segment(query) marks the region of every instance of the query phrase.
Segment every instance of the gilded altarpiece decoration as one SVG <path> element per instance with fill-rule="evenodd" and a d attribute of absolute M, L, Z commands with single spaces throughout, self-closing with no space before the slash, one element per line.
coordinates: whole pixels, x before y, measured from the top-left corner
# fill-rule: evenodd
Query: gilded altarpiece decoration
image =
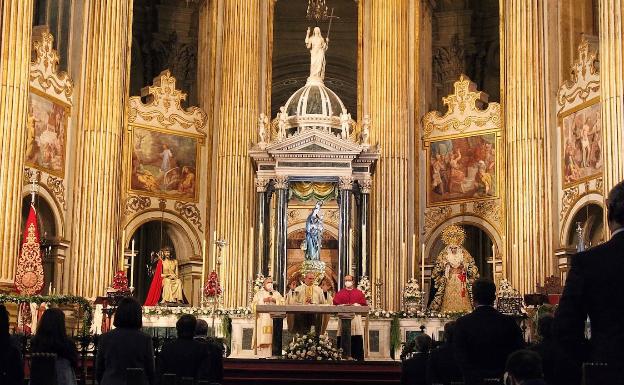
<path fill-rule="evenodd" d="M 603 198 L 602 183 L 603 161 L 601 109 L 600 98 L 600 81 L 598 53 L 587 40 L 583 39 L 578 47 L 578 58 L 571 67 L 570 78 L 560 86 L 557 97 L 558 125 L 557 129 L 558 153 L 557 159 L 561 176 L 557 181 L 557 201 L 559 216 L 559 266 L 565 271 L 569 264 L 564 260 L 575 251 L 575 245 L 568 245 L 569 234 L 576 230 L 577 223 L 571 223 L 576 213 L 588 204 L 602 205 Z"/>
<path fill-rule="evenodd" d="M 175 238 L 182 244 L 174 244 L 181 268 L 185 295 L 197 301 L 200 284 L 200 272 L 193 270 L 191 276 L 185 276 L 184 264 L 201 262 L 202 244 L 207 237 L 204 233 L 206 205 L 205 199 L 206 181 L 198 176 L 207 168 L 207 157 L 201 155 L 205 145 L 207 116 L 205 112 L 197 107 L 182 108 L 182 102 L 186 100 L 186 94 L 176 87 L 176 79 L 166 70 L 154 79 L 153 85 L 141 89 L 141 96 L 133 96 L 129 98 L 125 136 L 123 180 L 125 185 L 123 201 L 123 229 L 129 240 L 141 224 L 151 221 L 164 221 L 170 223 L 177 233 Z"/>
<path fill-rule="evenodd" d="M 499 103 L 488 103 L 486 94 L 477 90 L 475 84 L 466 75 L 462 75 L 454 84 L 454 93 L 444 98 L 443 103 L 449 108 L 445 114 L 433 110 L 423 117 L 423 163 L 426 173 L 426 206 L 424 210 L 424 223 L 422 243 L 426 245 L 425 253 L 428 254 L 443 229 L 451 223 L 477 226 L 487 233 L 495 247 L 496 253 L 490 263 L 495 264 L 497 280 L 503 272 L 504 249 L 503 241 L 505 228 L 502 184 L 504 168 L 504 148 L 502 138 L 502 126 L 501 109 Z M 426 266 L 432 262 L 433 255 L 426 259 Z"/>

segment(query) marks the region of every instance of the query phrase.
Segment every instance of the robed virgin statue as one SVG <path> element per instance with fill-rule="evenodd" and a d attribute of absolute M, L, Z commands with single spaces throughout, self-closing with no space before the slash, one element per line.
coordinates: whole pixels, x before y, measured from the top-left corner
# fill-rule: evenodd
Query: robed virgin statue
<path fill-rule="evenodd" d="M 322 235 L 324 228 L 323 223 L 323 219 L 320 212 L 322 201 L 318 201 L 306 221 L 305 234 L 305 240 L 302 246 L 303 246 L 305 256 L 305 260 L 316 261 L 320 261 L 320 253 L 321 249 Z"/>
<path fill-rule="evenodd" d="M 465 238 L 465 232 L 462 227 L 455 225 L 449 225 L 442 233 L 442 239 L 445 246 L 436 259 L 432 274 L 432 299 L 429 305 L 430 310 L 442 312 L 468 312 L 472 310 L 472 284 L 479 276 L 474 259 L 463 246 Z"/>

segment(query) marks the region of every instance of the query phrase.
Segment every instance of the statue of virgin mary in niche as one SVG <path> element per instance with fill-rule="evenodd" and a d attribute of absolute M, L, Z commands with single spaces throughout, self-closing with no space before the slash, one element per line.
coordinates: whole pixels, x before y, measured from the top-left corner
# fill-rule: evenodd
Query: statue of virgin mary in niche
<path fill-rule="evenodd" d="M 324 228 L 322 215 L 319 213 L 322 205 L 322 201 L 318 201 L 306 221 L 305 234 L 305 240 L 302 245 L 306 261 L 320 261 L 320 255 L 322 239 L 322 235 Z"/>

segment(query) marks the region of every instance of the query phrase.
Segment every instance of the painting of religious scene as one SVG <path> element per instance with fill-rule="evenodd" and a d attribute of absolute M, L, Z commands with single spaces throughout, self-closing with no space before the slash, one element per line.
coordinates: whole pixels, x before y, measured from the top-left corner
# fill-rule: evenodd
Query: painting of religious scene
<path fill-rule="evenodd" d="M 188 200 L 196 200 L 197 195 L 196 176 L 198 160 L 198 140 L 194 137 L 162 132 L 133 126 L 132 135 L 132 155 L 130 189 L 135 191 L 168 198 Z"/>
<path fill-rule="evenodd" d="M 26 164 L 33 167 L 61 177 L 64 175 L 66 140 L 66 134 L 69 111 L 68 107 L 31 91 L 29 94 L 29 112 L 27 128 L 27 134 L 26 155 L 25 160 Z"/>
<path fill-rule="evenodd" d="M 576 111 L 566 115 L 562 118 L 563 172 L 563 183 L 565 187 L 597 176 L 601 174 L 603 159 L 602 147 L 601 120 L 601 112 L 600 103 L 596 102 Z"/>
<path fill-rule="evenodd" d="M 431 142 L 428 163 L 428 196 L 429 204 L 439 204 L 453 201 L 486 198 L 497 196 L 496 141 L 496 134 L 492 133 L 473 136 L 441 140 Z"/>

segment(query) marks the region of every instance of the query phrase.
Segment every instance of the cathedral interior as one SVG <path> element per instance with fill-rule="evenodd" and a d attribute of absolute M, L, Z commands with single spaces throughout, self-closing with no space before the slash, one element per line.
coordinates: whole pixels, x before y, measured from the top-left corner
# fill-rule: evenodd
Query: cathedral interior
<path fill-rule="evenodd" d="M 3 214 L 0 223 L 0 289 L 12 292 L 24 228 L 33 198 L 37 213 L 43 264 L 43 294 L 62 293 L 93 299 L 106 293 L 116 271 L 125 271 L 140 302 L 148 295 L 153 255 L 167 246 L 178 262 L 180 281 L 188 304 L 200 305 L 205 277 L 215 270 L 223 290 L 222 306 L 231 308 L 248 306 L 250 286 L 258 274 L 271 275 L 284 290 L 305 258 L 306 219 L 317 201 L 321 201 L 324 224 L 320 253 L 332 285 L 340 289 L 344 275 L 350 272 L 373 283 L 372 302 L 385 310 L 400 310 L 407 281 L 416 280 L 429 293 L 436 259 L 446 247 L 442 231 L 449 225 L 461 225 L 466 233 L 463 246 L 473 258 L 480 275 L 506 281 L 521 294 L 535 293 L 551 277 L 565 281 L 571 255 L 580 247 L 593 247 L 608 238 L 604 208 L 605 193 L 624 177 L 622 14 L 612 15 L 604 0 L 325 0 L 326 12 L 316 19 L 309 16 L 311 0 L 3 0 L 2 6 L 0 65 L 0 198 Z M 305 46 L 306 29 L 318 27 L 327 44 L 320 81 L 311 83 L 311 51 Z"/>

